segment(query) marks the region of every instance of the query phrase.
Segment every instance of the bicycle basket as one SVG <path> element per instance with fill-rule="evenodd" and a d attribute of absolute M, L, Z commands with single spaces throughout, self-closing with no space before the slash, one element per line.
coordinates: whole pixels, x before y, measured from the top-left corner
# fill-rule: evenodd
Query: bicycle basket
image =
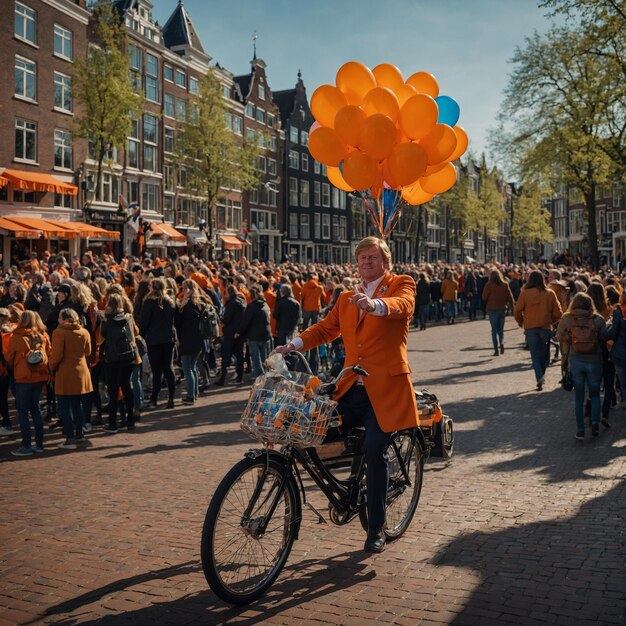
<path fill-rule="evenodd" d="M 298 382 L 266 374 L 258 378 L 253 387 L 250 398 L 241 418 L 241 428 L 253 438 L 267 444 L 291 444 L 298 447 L 306 447 L 318 445 L 322 443 L 330 426 L 334 425 L 333 412 L 337 403 L 323 397 L 314 397 L 304 375 L 297 375 Z"/>

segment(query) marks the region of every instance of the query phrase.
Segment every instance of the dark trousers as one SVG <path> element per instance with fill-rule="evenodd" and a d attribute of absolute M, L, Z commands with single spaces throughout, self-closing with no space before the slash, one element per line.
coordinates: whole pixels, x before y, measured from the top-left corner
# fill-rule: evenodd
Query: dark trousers
<path fill-rule="evenodd" d="M 2 426 L 6 428 L 11 428 L 11 423 L 9 413 L 8 395 L 10 386 L 10 376 L 0 376 L 0 414 L 2 418 Z"/>
<path fill-rule="evenodd" d="M 127 425 L 131 427 L 134 425 L 133 410 L 134 402 L 134 398 L 130 383 L 131 375 L 134 367 L 134 363 L 106 363 L 104 368 L 105 380 L 109 396 L 109 425 L 112 429 L 116 427 L 116 418 L 118 406 L 118 395 L 120 388 L 122 391 L 127 417 Z"/>
<path fill-rule="evenodd" d="M 63 425 L 64 434 L 70 439 L 83 437 L 84 417 L 82 400 L 87 394 L 82 395 L 57 395 L 59 412 Z"/>
<path fill-rule="evenodd" d="M 364 426 L 366 431 L 363 446 L 366 464 L 367 504 L 369 529 L 383 528 L 385 520 L 386 497 L 389 477 L 388 460 L 386 449 L 390 441 L 391 433 L 386 433 L 381 430 L 364 386 L 355 384 L 350 389 L 339 401 L 337 409 L 342 418 L 342 422 L 345 427 Z"/>
<path fill-rule="evenodd" d="M 602 409 L 602 418 L 608 418 L 611 409 L 615 398 L 616 398 L 615 385 L 615 376 L 616 374 L 613 362 L 606 358 L 603 361 L 603 377 L 604 393 Z"/>
<path fill-rule="evenodd" d="M 164 344 L 148 345 L 148 356 L 152 372 L 152 388 L 151 401 L 156 403 L 161 386 L 162 377 L 164 376 L 168 387 L 168 396 L 170 400 L 173 400 L 175 392 L 175 378 L 172 366 L 172 361 L 174 342 Z"/>
<path fill-rule="evenodd" d="M 235 338 L 231 336 L 224 336 L 222 342 L 222 363 L 221 380 L 224 381 L 232 357 L 235 356 L 237 380 L 241 380 L 243 375 L 244 367 L 243 344 L 243 340 L 241 337 Z"/>
<path fill-rule="evenodd" d="M 102 361 L 97 361 L 99 362 L 90 368 L 90 374 L 93 390 L 91 393 L 81 396 L 81 400 L 85 423 L 91 423 L 91 418 L 92 408 L 95 403 L 98 420 L 102 418 L 102 406 L 99 388 L 99 383 L 102 373 Z"/>

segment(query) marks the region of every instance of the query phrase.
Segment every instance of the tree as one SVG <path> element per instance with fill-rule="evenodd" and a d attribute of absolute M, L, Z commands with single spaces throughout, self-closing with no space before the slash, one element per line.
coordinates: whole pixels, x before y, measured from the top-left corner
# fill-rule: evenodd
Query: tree
<path fill-rule="evenodd" d="M 129 60 L 126 50 L 126 32 L 124 24 L 108 2 L 104 1 L 97 4 L 92 12 L 91 25 L 97 45 L 90 45 L 87 58 L 74 60 L 73 93 L 78 105 L 79 114 L 74 123 L 75 135 L 89 140 L 93 157 L 96 162 L 96 169 L 94 198 L 99 200 L 102 184 L 103 167 L 114 149 L 123 149 L 131 130 L 132 117 L 137 117 L 140 113 L 143 101 L 141 94 L 134 93 L 129 74 Z"/>
<path fill-rule="evenodd" d="M 249 190 L 258 186 L 260 178 L 255 166 L 259 150 L 257 143 L 245 141 L 239 144 L 235 136 L 228 128 L 226 118 L 228 110 L 222 94 L 221 82 L 213 69 L 200 79 L 198 93 L 191 97 L 185 118 L 180 127 L 176 145 L 176 149 L 179 165 L 185 168 L 186 174 L 184 185 L 184 192 L 202 198 L 206 201 L 208 238 L 212 246 L 214 226 L 214 211 L 217 201 L 223 194 L 223 189 L 228 187 Z"/>
<path fill-rule="evenodd" d="M 536 184 L 523 189 L 517 200 L 511 223 L 511 235 L 514 240 L 522 243 L 526 246 L 547 243 L 551 243 L 554 239 L 551 223 L 551 215 L 549 211 L 542 207 L 542 192 Z"/>
<path fill-rule="evenodd" d="M 588 43 L 579 33 L 560 28 L 553 28 L 544 38 L 536 34 L 527 40 L 525 49 L 517 49 L 512 61 L 515 66 L 505 92 L 505 98 L 499 117 L 501 125 L 496 135 L 492 136 L 492 144 L 499 156 L 516 169 L 523 186 L 530 184 L 541 187 L 547 181 L 555 183 L 563 182 L 574 186 L 582 192 L 585 200 L 590 253 L 594 266 L 598 263 L 595 193 L 597 185 L 605 183 L 610 179 L 614 166 L 606 150 L 607 130 L 606 112 L 610 105 L 610 92 L 606 88 L 611 82 L 599 56 L 588 54 Z"/>

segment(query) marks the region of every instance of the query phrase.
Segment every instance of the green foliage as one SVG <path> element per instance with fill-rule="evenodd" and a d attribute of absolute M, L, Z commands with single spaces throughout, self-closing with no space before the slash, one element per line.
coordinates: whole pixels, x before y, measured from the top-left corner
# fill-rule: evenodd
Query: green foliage
<path fill-rule="evenodd" d="M 226 120 L 227 107 L 222 95 L 221 83 L 212 69 L 208 74 L 200 79 L 198 93 L 190 98 L 186 119 L 181 123 L 176 145 L 178 163 L 186 169 L 186 184 L 183 192 L 204 198 L 209 208 L 209 233 L 212 234 L 213 224 L 213 207 L 222 194 L 224 188 L 252 189 L 259 185 L 259 177 L 255 167 L 259 149 L 255 143 L 244 141 L 240 144 L 236 135 L 229 130 Z"/>
<path fill-rule="evenodd" d="M 125 27 L 108 2 L 101 2 L 93 9 L 91 26 L 98 45 L 91 45 L 87 57 L 75 60 L 73 74 L 73 92 L 77 107 L 78 114 L 75 120 L 74 131 L 78 137 L 89 139 L 93 147 L 94 157 L 97 163 L 95 198 L 99 198 L 103 166 L 113 148 L 122 149 L 131 130 L 131 118 L 140 114 L 143 101 L 141 96 L 133 92 L 129 76 L 129 61 L 126 52 L 126 36 Z"/>
<path fill-rule="evenodd" d="M 534 184 L 523 190 L 515 204 L 512 217 L 511 234 L 514 239 L 528 245 L 543 243 L 551 243 L 554 239 L 550 212 L 541 206 L 542 194 L 540 188 Z"/>

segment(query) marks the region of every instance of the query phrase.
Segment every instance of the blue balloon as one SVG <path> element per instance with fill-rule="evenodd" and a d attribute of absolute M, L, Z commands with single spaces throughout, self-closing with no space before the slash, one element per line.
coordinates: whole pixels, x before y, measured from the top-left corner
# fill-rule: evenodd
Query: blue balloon
<path fill-rule="evenodd" d="M 446 124 L 452 127 L 456 125 L 460 115 L 460 108 L 457 102 L 449 96 L 438 96 L 435 100 L 439 109 L 439 114 L 437 123 L 442 124 Z"/>
<path fill-rule="evenodd" d="M 389 221 L 393 216 L 397 208 L 398 203 L 401 196 L 400 191 L 385 189 L 383 192 L 383 228 L 386 228 Z"/>

